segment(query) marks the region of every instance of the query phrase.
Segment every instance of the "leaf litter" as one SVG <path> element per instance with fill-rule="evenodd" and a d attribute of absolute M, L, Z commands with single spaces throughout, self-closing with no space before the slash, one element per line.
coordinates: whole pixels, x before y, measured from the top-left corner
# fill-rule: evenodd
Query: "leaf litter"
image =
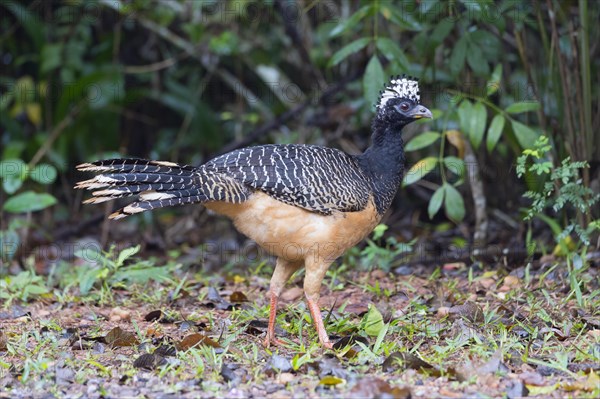
<path fill-rule="evenodd" d="M 267 279 L 254 277 L 236 281 L 223 280 L 218 286 L 188 285 L 188 295 L 158 303 L 147 303 L 121 289 L 112 307 L 46 301 L 29 303 L 26 309 L 4 318 L 0 327 L 0 383 L 10 392 L 25 392 L 39 386 L 59 392 L 99 397 L 100 386 L 107 396 L 160 396 L 166 392 L 177 392 L 177 397 L 196 397 L 210 391 L 212 396 L 277 397 L 293 396 L 354 397 L 444 397 L 484 396 L 516 398 L 528 395 L 597 397 L 600 349 L 599 308 L 579 305 L 574 298 L 568 301 L 569 279 L 541 277 L 546 270 L 530 270 L 529 282 L 494 269 L 493 273 L 483 271 L 470 282 L 467 278 L 468 268 L 444 270 L 437 280 L 427 278 L 432 269 L 421 275 L 376 273 L 377 287 L 368 290 L 371 275 L 346 272 L 344 286 L 340 291 L 324 287 L 322 305 L 335 348 L 323 351 L 317 344 L 310 317 L 292 285 L 292 293 L 281 300 L 276 333 L 286 343 L 266 350 L 262 345 L 267 325 Z M 26 348 L 36 348 L 39 358 L 50 359 L 52 366 L 44 373 L 34 370 Z M 590 268 L 584 293 L 598 291 L 598 270 Z M 152 289 L 164 289 L 154 282 Z"/>

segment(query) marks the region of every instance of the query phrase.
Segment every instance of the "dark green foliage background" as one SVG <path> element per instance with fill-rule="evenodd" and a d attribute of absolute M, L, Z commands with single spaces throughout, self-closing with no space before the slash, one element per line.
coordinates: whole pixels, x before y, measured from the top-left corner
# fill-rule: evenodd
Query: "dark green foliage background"
<path fill-rule="evenodd" d="M 574 1 L 322 1 L 118 1 L 26 1 L 4 0 L 0 3 L 0 139 L 2 160 L 22 159 L 32 167 L 42 160 L 58 169 L 60 176 L 48 189 L 28 181 L 36 191 L 47 190 L 70 203 L 65 187 L 73 182 L 73 164 L 110 156 L 148 157 L 197 164 L 225 150 L 260 142 L 303 142 L 335 146 L 355 152 L 368 146 L 369 122 L 378 91 L 390 75 L 405 73 L 421 78 L 423 103 L 434 110 L 436 118 L 426 129 L 441 132 L 459 130 L 472 144 L 480 167 L 493 206 L 516 208 L 526 187 L 508 192 L 502 185 L 517 182 L 511 167 L 519 153 L 541 133 L 550 137 L 552 148 L 548 156 L 556 166 L 565 158 L 590 161 L 592 168 L 582 176 L 586 185 L 592 184 L 600 155 L 598 82 L 600 30 L 598 2 Z M 465 176 L 442 173 L 442 181 L 433 174 L 431 180 L 444 185 L 445 198 L 457 194 L 465 198 Z M 410 164 L 439 153 L 440 141 L 433 136 L 408 157 Z M 448 168 L 460 151 L 447 142 L 435 167 Z M 445 203 L 446 216 L 458 222 L 466 214 L 455 204 Z M 497 115 L 507 123 L 489 125 Z M 441 207 L 442 193 L 430 211 Z"/>

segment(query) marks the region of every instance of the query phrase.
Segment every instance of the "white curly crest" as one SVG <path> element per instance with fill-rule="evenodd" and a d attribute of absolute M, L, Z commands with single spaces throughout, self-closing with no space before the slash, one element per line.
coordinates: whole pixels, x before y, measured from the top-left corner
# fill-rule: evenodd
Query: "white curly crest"
<path fill-rule="evenodd" d="M 403 75 L 392 79 L 380 94 L 380 98 L 376 107 L 381 108 L 391 99 L 396 98 L 404 98 L 412 100 L 416 103 L 420 103 L 420 98 L 418 82 L 415 78 L 407 77 Z"/>

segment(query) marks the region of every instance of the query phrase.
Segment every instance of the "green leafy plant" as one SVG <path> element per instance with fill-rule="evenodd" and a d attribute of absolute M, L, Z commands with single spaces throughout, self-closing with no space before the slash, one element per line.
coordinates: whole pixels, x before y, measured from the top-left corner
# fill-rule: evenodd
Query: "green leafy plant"
<path fill-rule="evenodd" d="M 366 239 L 367 245 L 361 250 L 352 250 L 346 256 L 345 263 L 353 260 L 367 268 L 376 268 L 388 272 L 394 266 L 406 261 L 407 256 L 412 252 L 413 241 L 406 243 L 398 242 L 395 237 L 388 237 L 383 241 L 384 233 L 389 227 L 383 224 L 379 224 L 374 230 L 370 238 Z"/>
<path fill-rule="evenodd" d="M 136 283 L 144 283 L 150 280 L 159 281 L 167 280 L 172 269 L 170 266 L 156 267 L 152 262 L 146 261 L 134 263 L 126 266 L 126 262 L 139 252 L 140 246 L 126 248 L 116 254 L 114 245 L 106 252 L 101 253 L 86 251 L 78 251 L 75 255 L 80 258 L 96 264 L 81 267 L 79 271 L 79 288 L 82 295 L 87 295 L 95 285 L 99 285 L 101 289 L 101 295 L 110 297 L 110 289 L 126 281 Z"/>
<path fill-rule="evenodd" d="M 484 96 L 455 90 L 448 91 L 457 98 L 456 105 L 444 111 L 439 119 L 443 120 L 442 132 L 430 131 L 418 134 L 405 145 L 405 152 L 412 152 L 432 146 L 439 142 L 437 156 L 428 156 L 415 163 L 406 174 L 403 180 L 403 187 L 418 182 L 430 173 L 439 169 L 441 184 L 434 186 L 434 192 L 428 204 L 428 214 L 431 219 L 443 208 L 447 217 L 457 223 L 463 220 L 466 213 L 463 197 L 457 188 L 465 182 L 466 172 L 465 155 L 466 139 L 474 151 L 478 151 L 485 139 L 487 151 L 491 153 L 496 147 L 505 130 L 506 122 L 509 121 L 512 129 L 511 134 L 520 148 L 525 148 L 533 143 L 538 134 L 531 128 L 515 119 L 515 115 L 540 109 L 540 104 L 535 101 L 514 102 L 504 109 L 498 106 L 489 98 L 499 90 L 502 74 L 502 65 L 498 64 L 489 77 Z M 446 151 L 446 141 L 455 146 L 459 156 L 448 155 Z M 488 125 L 489 111 L 495 114 Z"/>
<path fill-rule="evenodd" d="M 26 164 L 22 159 L 6 159 L 0 162 L 0 179 L 2 190 L 9 197 L 3 204 L 0 211 L 15 214 L 27 214 L 47 208 L 57 203 L 56 197 L 48 193 L 41 193 L 29 190 L 16 194 L 19 189 L 29 180 L 40 185 L 50 185 L 56 180 L 57 174 L 56 168 L 50 164 L 44 163 L 33 166 Z M 13 219 L 0 233 L 0 259 L 4 262 L 12 259 L 20 243 L 20 237 L 17 229 L 29 227 L 30 222 L 17 219 Z M 0 196 L 5 196 L 1 192 Z"/>
<path fill-rule="evenodd" d="M 532 148 L 525 149 L 522 155 L 518 158 L 516 171 L 518 177 L 528 176 L 541 179 L 543 183 L 539 190 L 529 190 L 523 195 L 533 201 L 526 211 L 525 220 L 530 220 L 535 217 L 543 214 L 547 207 L 551 207 L 555 213 L 564 210 L 573 210 L 585 215 L 600 199 L 600 194 L 595 193 L 588 187 L 584 185 L 581 176 L 582 169 L 590 167 L 586 161 L 573 161 L 568 157 L 562 160 L 558 166 L 554 166 L 547 156 L 552 147 L 547 136 L 542 136 L 535 141 Z M 571 233 L 575 233 L 586 246 L 590 244 L 590 236 L 599 226 L 599 221 L 595 221 L 586 226 L 571 217 L 567 217 L 566 224 L 556 238 L 558 242 L 564 239 Z"/>
<path fill-rule="evenodd" d="M 399 30 L 413 31 L 419 29 L 419 25 L 410 13 L 404 13 L 386 3 L 375 1 L 367 4 L 359 9 L 349 18 L 343 20 L 329 32 L 329 39 L 334 39 L 359 27 L 366 26 L 370 32 L 370 35 L 360 37 L 347 44 L 333 54 L 329 61 L 328 66 L 333 67 L 371 45 L 372 53 L 366 67 L 362 83 L 366 103 L 370 105 L 376 102 L 380 91 L 386 79 L 384 68 L 380 60 L 380 56 L 386 59 L 392 66 L 391 70 L 409 70 L 409 61 L 402 49 L 395 40 L 381 35 L 381 27 L 384 23 L 393 25 Z"/>
<path fill-rule="evenodd" d="M 5 306 L 7 306 L 15 300 L 26 301 L 33 297 L 48 293 L 49 291 L 47 286 L 46 286 L 44 278 L 31 271 L 24 271 L 14 276 L 7 276 L 1 279 L 0 280 L 0 297 L 4 302 Z"/>

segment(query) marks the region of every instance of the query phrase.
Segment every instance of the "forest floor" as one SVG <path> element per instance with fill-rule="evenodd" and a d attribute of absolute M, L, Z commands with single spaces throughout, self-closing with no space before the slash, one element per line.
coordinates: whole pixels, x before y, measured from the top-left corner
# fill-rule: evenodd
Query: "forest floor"
<path fill-rule="evenodd" d="M 334 350 L 321 349 L 301 292 L 302 273 L 294 277 L 283 294 L 277 320 L 281 345 L 267 349 L 263 346 L 268 310 L 269 263 L 260 263 L 243 274 L 194 272 L 168 259 L 161 268 L 151 261 L 132 261 L 133 250 L 97 267 L 90 282 L 90 271 L 63 273 L 58 288 L 45 291 L 39 276 L 24 272 L 5 284 L 4 304 L 0 308 L 0 398 L 126 398 L 267 397 L 441 398 L 600 397 L 600 313 L 599 258 L 568 265 L 560 259 L 548 257 L 518 266 L 483 267 L 461 263 L 403 266 L 390 271 L 358 271 L 340 264 L 331 268 L 324 283 L 320 302 Z M 130 283 L 135 275 L 146 283 Z"/>

